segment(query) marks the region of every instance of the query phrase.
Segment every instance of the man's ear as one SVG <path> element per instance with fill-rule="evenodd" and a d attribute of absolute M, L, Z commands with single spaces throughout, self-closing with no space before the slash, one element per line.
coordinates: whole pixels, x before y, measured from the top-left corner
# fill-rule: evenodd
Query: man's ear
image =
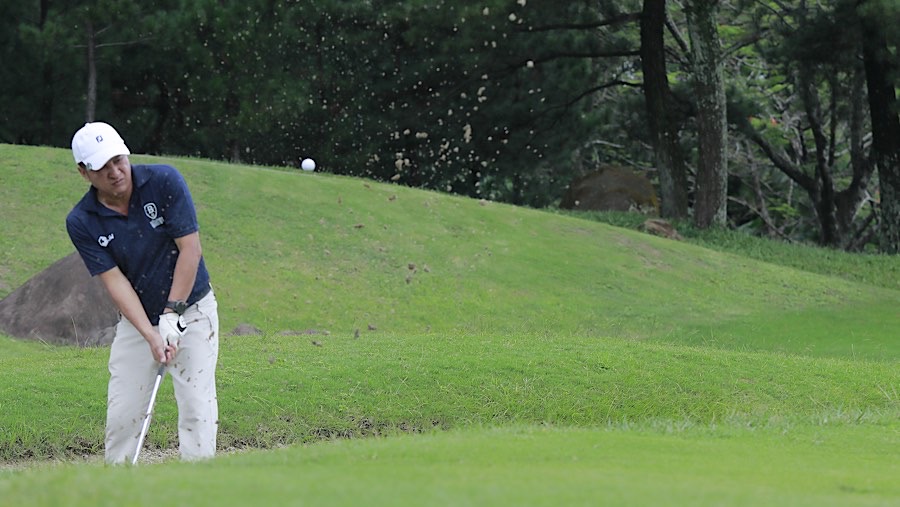
<path fill-rule="evenodd" d="M 78 163 L 77 166 L 79 172 L 85 180 L 88 180 L 87 171 L 86 166 L 82 163 Z"/>

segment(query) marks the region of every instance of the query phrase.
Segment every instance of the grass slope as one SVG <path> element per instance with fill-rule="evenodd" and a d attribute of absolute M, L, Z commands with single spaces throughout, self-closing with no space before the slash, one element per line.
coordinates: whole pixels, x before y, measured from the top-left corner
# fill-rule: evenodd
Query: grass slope
<path fill-rule="evenodd" d="M 329 339 L 317 348 L 304 338 L 285 336 L 232 337 L 224 340 L 219 372 L 221 447 L 269 447 L 333 437 L 350 437 L 509 423 L 599 427 L 611 424 L 650 424 L 667 428 L 718 425 L 749 427 L 789 427 L 806 424 L 823 425 L 830 421 L 882 423 L 898 416 L 899 375 L 895 364 L 753 352 L 731 352 L 705 348 L 635 343 L 616 339 L 526 335 L 448 335 L 426 336 L 382 334 L 358 339 Z M 40 349 L 41 345 L 0 342 L 5 352 L 0 363 L 0 400 L 10 400 L 2 406 L 0 452 L 5 459 L 49 458 L 102 451 L 106 350 L 65 348 Z M 174 448 L 177 430 L 171 383 L 164 384 L 149 438 L 152 446 Z"/>
<path fill-rule="evenodd" d="M 894 310 L 900 291 L 816 274 L 566 216 L 327 175 L 271 170 L 193 160 L 177 160 L 197 200 L 206 257 L 219 298 L 224 332 L 245 321 L 271 333 L 314 330 L 345 336 L 370 328 L 397 333 L 459 332 L 512 333 L 529 332 L 603 337 L 611 336 L 823 355 L 877 359 L 900 357 L 900 344 L 884 332 L 900 325 L 900 314 Z M 2 251 L 0 281 L 8 292 L 72 250 L 63 227 L 64 216 L 86 188 L 63 150 L 5 146 L 0 200 Z M 883 266 L 862 266 L 891 276 L 897 261 L 886 257 Z M 33 211 L 36 202 L 43 202 L 40 214 Z M 136 156 L 135 161 L 159 161 Z"/>
<path fill-rule="evenodd" d="M 259 336 L 223 336 L 219 374 L 222 447 L 276 447 L 285 444 L 308 444 L 274 453 L 239 455 L 201 465 L 171 463 L 141 471 L 70 465 L 0 473 L 0 496 L 18 504 L 103 505 L 101 484 L 127 484 L 120 499 L 140 505 L 154 500 L 139 493 L 202 481 L 211 488 L 197 503 L 243 504 L 241 484 L 267 484 L 266 502 L 393 505 L 450 504 L 587 504 L 598 498 L 622 505 L 665 503 L 700 505 L 888 505 L 898 497 L 890 478 L 896 475 L 900 409 L 897 258 L 841 255 L 813 249 L 695 235 L 687 242 L 673 242 L 591 220 L 346 178 L 191 160 L 133 157 L 133 161 L 171 161 L 185 174 L 198 205 L 206 258 L 219 299 L 223 333 L 242 322 L 262 328 Z M 0 460 L 11 461 L 93 455 L 102 450 L 106 350 L 44 346 L 0 337 Z M 0 145 L 0 297 L 72 250 L 63 227 L 64 216 L 86 188 L 64 150 Z M 165 384 L 148 441 L 153 448 L 175 446 L 175 413 L 170 384 Z M 378 435 L 394 438 L 321 444 L 322 439 Z"/>

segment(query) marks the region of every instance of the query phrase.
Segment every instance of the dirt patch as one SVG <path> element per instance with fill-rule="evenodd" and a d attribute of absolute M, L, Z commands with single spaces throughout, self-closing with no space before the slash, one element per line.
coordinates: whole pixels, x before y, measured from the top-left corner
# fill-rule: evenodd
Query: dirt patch
<path fill-rule="evenodd" d="M 0 301 L 0 328 L 4 333 L 17 338 L 38 340 L 55 344 L 86 346 L 108 345 L 112 342 L 115 326 L 118 320 L 118 311 L 98 277 L 91 277 L 77 252 L 73 252 L 29 280 Z"/>
<path fill-rule="evenodd" d="M 18 471 L 42 467 L 68 465 L 96 464 L 104 464 L 104 457 L 102 453 L 68 458 L 32 459 L 4 462 L 0 460 L 0 472 L 7 471 Z M 147 448 L 141 451 L 137 466 L 175 462 L 181 460 L 178 448 L 154 449 Z M 216 457 L 236 454 L 253 450 L 252 448 L 232 448 L 217 450 Z"/>

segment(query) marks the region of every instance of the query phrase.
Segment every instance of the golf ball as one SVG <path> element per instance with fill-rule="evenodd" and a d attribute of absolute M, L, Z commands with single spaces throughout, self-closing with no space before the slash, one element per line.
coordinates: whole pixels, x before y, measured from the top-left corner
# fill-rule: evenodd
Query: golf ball
<path fill-rule="evenodd" d="M 315 169 L 316 165 L 314 160 L 310 158 L 307 158 L 301 161 L 301 168 L 304 170 L 308 171 L 312 171 Z"/>

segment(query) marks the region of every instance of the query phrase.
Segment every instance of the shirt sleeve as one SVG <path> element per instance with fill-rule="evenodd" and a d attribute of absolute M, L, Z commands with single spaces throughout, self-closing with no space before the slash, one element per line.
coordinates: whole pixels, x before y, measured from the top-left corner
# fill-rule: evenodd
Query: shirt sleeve
<path fill-rule="evenodd" d="M 189 190 L 183 177 L 177 170 L 170 166 L 165 166 L 166 191 L 165 196 L 167 200 L 166 209 L 163 211 L 168 231 L 172 238 L 179 238 L 197 232 L 199 228 L 195 207 Z"/>
<path fill-rule="evenodd" d="M 99 237 L 92 237 L 82 221 L 74 214 L 70 214 L 66 220 L 66 226 L 70 239 L 81 257 L 91 275 L 95 276 L 116 267 L 116 263 L 108 251 L 101 247 L 99 243 Z"/>

